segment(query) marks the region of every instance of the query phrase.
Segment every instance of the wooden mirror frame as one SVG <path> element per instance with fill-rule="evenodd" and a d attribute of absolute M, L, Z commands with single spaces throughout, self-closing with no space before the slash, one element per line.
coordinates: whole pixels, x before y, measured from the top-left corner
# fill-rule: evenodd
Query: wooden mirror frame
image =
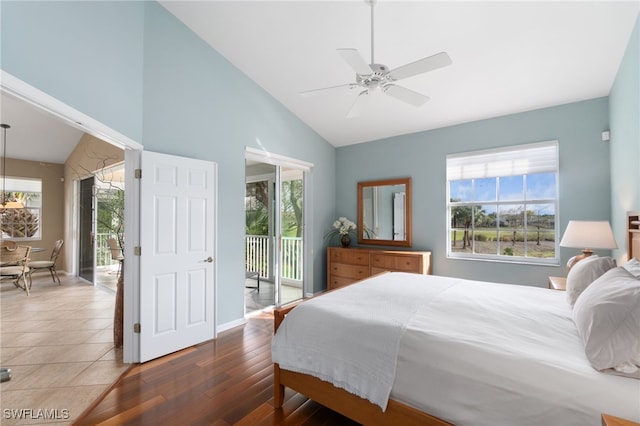
<path fill-rule="evenodd" d="M 376 245 L 406 247 L 411 247 L 412 243 L 412 192 L 411 177 L 403 178 L 362 182 L 358 182 L 357 193 L 357 204 L 358 210 L 357 214 L 358 226 L 358 245 Z M 383 186 L 393 186 L 396 185 L 405 185 L 405 240 L 395 240 L 373 239 L 365 238 L 363 230 L 364 221 L 363 218 L 363 193 L 365 188 Z"/>

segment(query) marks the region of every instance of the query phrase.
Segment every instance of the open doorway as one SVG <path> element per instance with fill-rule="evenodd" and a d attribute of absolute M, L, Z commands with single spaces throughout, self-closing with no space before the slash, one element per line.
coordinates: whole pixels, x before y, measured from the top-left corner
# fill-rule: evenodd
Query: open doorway
<path fill-rule="evenodd" d="M 79 175 L 86 176 L 81 157 L 88 152 L 95 157 L 95 149 L 81 152 L 76 149 L 77 145 L 89 137 L 107 140 L 112 133 L 107 130 L 89 136 L 90 128 L 69 128 L 93 121 L 78 114 L 76 119 L 67 119 L 66 109 L 42 94 L 2 74 L 0 86 L 3 117 L 12 127 L 10 150 L 4 150 L 8 166 L 2 174 L 30 179 L 37 178 L 42 182 L 40 233 L 37 240 L 29 241 L 29 245 L 40 247 L 44 250 L 35 260 L 44 260 L 51 255 L 55 240 L 63 240 L 62 252 L 56 264 L 60 282 L 56 283 L 46 271 L 32 275 L 33 283 L 29 297 L 7 286 L 2 286 L 2 311 L 10 314 L 2 321 L 3 349 L 10 346 L 12 354 L 38 353 L 43 355 L 26 363 L 22 356 L 3 357 L 3 367 L 13 368 L 13 377 L 9 385 L 3 384 L 3 401 L 22 401 L 18 406 L 38 406 L 45 394 L 52 406 L 68 408 L 71 422 L 119 376 L 126 367 L 123 348 L 115 348 L 113 326 L 115 294 L 89 285 L 79 277 L 77 245 L 79 231 L 77 197 Z M 73 372 L 83 374 L 83 397 L 69 403 L 69 395 L 79 388 L 69 389 L 54 376 L 63 373 L 66 377 Z M 96 158 L 89 158 L 86 169 L 96 170 Z M 123 144 L 116 146 L 110 145 L 124 157 Z M 29 311 L 29 321 L 25 322 L 20 315 Z M 47 143 L 45 147 L 33 146 L 38 140 Z M 69 354 L 83 354 L 78 357 L 69 358 Z M 44 321 L 47 325 L 46 333 L 41 327 Z M 25 399 L 26 394 L 40 399 Z"/>
<path fill-rule="evenodd" d="M 249 314 L 271 306 L 284 304 L 302 298 L 304 294 L 304 171 L 299 168 L 275 165 L 247 159 L 246 166 L 245 209 L 246 226 L 245 239 L 245 313 Z"/>

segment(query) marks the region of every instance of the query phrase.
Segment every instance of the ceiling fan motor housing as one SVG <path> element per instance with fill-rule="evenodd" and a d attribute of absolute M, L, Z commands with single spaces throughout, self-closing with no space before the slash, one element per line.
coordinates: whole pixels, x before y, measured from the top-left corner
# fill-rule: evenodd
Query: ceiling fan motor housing
<path fill-rule="evenodd" d="M 389 69 L 386 65 L 380 64 L 369 64 L 370 67 L 373 73 L 364 75 L 360 74 L 356 74 L 356 78 L 357 84 L 371 89 L 377 88 L 382 86 L 390 81 Z"/>

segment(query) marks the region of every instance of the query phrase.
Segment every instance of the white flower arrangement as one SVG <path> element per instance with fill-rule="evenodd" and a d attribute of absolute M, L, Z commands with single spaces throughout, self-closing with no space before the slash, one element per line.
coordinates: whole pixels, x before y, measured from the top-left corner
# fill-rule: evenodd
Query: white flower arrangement
<path fill-rule="evenodd" d="M 325 237 L 329 240 L 332 240 L 334 237 L 341 236 L 339 237 L 354 235 L 357 228 L 356 224 L 345 217 L 339 217 L 338 220 L 333 222 L 333 229 L 328 232 Z"/>
<path fill-rule="evenodd" d="M 349 232 L 356 230 L 356 224 L 345 217 L 341 217 L 333 223 L 333 227 L 338 230 L 339 234 L 342 235 L 347 235 L 351 233 Z"/>

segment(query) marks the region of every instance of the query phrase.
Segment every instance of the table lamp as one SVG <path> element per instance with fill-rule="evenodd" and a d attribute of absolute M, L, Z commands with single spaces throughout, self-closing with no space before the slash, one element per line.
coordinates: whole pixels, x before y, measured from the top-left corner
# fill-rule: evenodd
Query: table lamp
<path fill-rule="evenodd" d="M 572 257 L 567 264 L 569 270 L 578 262 L 589 256 L 593 253 L 592 249 L 618 249 L 612 230 L 608 221 L 572 221 L 568 224 L 560 243 L 560 247 L 582 248 L 582 254 Z"/>

